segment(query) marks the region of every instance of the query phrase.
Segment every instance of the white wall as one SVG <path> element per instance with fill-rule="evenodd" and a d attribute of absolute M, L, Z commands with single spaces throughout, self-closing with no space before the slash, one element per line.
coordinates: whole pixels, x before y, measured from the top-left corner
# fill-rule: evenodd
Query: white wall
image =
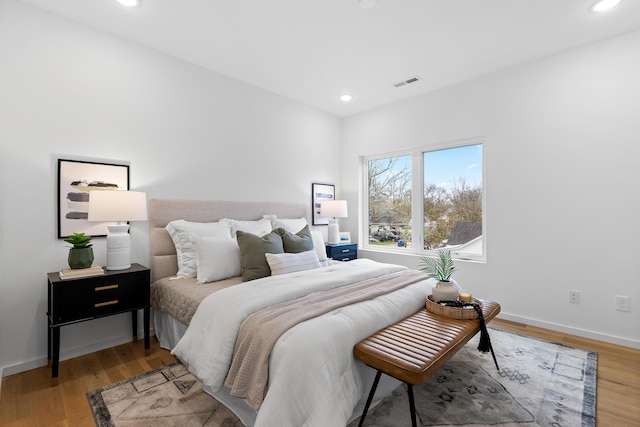
<path fill-rule="evenodd" d="M 0 0 L 0 366 L 5 375 L 46 364 L 46 273 L 66 266 L 67 245 L 57 238 L 56 201 L 57 157 L 130 163 L 131 189 L 146 191 L 149 197 L 214 198 L 226 200 L 266 200 L 310 203 L 311 181 L 337 183 L 341 180 L 340 159 L 341 121 L 333 116 L 139 46 L 13 0 Z M 130 340 L 130 316 L 122 315 L 61 328 L 61 358 L 65 358 Z M 132 225 L 133 262 L 148 263 L 148 226 Z M 105 264 L 105 239 L 95 239 L 96 263 Z"/>
<path fill-rule="evenodd" d="M 430 94 L 347 118 L 343 124 L 343 194 L 354 207 L 359 199 L 359 156 L 382 153 L 402 148 L 425 146 L 483 136 L 486 165 L 486 229 L 487 263 L 460 262 L 455 278 L 476 295 L 501 302 L 503 317 L 640 348 L 640 234 L 638 203 L 640 191 L 640 169 L 637 165 L 640 152 L 640 31 L 585 47 Z M 417 266 L 417 257 L 387 256 L 371 251 L 361 251 L 361 256 Z M 631 313 L 615 311 L 615 295 L 631 296 Z M 581 292 L 580 305 L 569 304 L 569 289 Z M 356 217 L 351 215 L 345 227 L 357 229 Z"/>
<path fill-rule="evenodd" d="M 343 124 L 337 118 L 239 82 L 171 58 L 13 0 L 0 0 L 0 368 L 6 375 L 46 363 L 46 273 L 66 266 L 67 247 L 56 238 L 56 161 L 58 157 L 130 163 L 132 189 L 147 191 L 149 197 L 169 197 L 291 201 L 310 200 L 310 182 L 336 182 L 339 196 L 347 197 L 354 208 L 358 200 L 359 156 L 480 136 L 485 138 L 487 209 L 487 264 L 460 263 L 456 278 L 478 296 L 499 300 L 506 317 L 632 346 L 640 347 L 639 237 L 637 198 L 640 188 L 640 172 L 635 165 L 640 137 L 640 84 L 640 33 L 635 33 L 346 119 Z M 129 317 L 124 315 L 62 328 L 62 358 L 68 357 L 129 340 Z M 148 237 L 145 224 L 132 226 L 134 262 L 148 262 Z M 361 251 L 363 256 L 415 266 L 416 258 Z M 631 313 L 614 311 L 614 295 L 631 296 Z M 104 239 L 95 239 L 96 262 L 104 263 Z M 581 305 L 568 304 L 568 289 L 581 291 Z M 358 220 L 354 214 L 340 228 L 356 233 Z"/>

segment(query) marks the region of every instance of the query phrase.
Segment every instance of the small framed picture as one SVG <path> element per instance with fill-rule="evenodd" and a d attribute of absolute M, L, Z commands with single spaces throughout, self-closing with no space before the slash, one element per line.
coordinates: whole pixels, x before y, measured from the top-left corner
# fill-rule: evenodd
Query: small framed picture
<path fill-rule="evenodd" d="M 340 239 L 340 243 L 351 243 L 351 239 L 350 232 L 340 232 L 339 235 Z"/>
<path fill-rule="evenodd" d="M 329 223 L 330 217 L 320 215 L 320 208 L 323 201 L 335 200 L 335 185 L 330 184 L 312 183 L 312 225 L 328 225 Z"/>
<path fill-rule="evenodd" d="M 90 193 L 93 190 L 129 190 L 129 166 L 125 165 L 58 159 L 58 238 L 65 238 L 71 234 L 83 232 L 92 237 L 103 236 L 107 234 L 107 226 L 115 223 L 93 222 L 88 222 L 88 209 Z"/>

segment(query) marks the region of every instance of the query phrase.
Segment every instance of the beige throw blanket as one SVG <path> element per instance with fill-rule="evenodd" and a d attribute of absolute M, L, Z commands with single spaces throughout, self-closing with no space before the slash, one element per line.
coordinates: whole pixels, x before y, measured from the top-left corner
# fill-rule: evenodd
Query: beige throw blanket
<path fill-rule="evenodd" d="M 425 279 L 425 273 L 415 270 L 405 270 L 399 272 L 358 282 L 345 286 L 326 291 L 313 293 L 300 298 L 271 306 L 256 312 L 245 320 L 242 324 L 236 341 L 232 363 L 225 384 L 233 396 L 244 398 L 255 408 L 259 408 L 264 399 L 268 380 L 268 370 L 269 356 L 273 347 L 282 334 L 299 323 L 353 303 L 372 299 Z"/>

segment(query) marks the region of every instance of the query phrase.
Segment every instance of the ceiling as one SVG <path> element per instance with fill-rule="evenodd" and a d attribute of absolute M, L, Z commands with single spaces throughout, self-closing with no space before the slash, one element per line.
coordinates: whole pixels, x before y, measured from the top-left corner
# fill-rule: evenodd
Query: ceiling
<path fill-rule="evenodd" d="M 627 0 L 612 10 L 597 15 L 589 10 L 595 0 L 379 0 L 374 8 L 361 9 L 356 0 L 144 0 L 139 8 L 126 8 L 111 0 L 20 0 L 26 3 L 71 18 L 165 53 L 342 117 L 432 91 L 480 76 L 640 28 L 640 0 Z M 422 78 L 418 82 L 396 88 L 394 84 L 415 76 Z M 338 96 L 347 92 L 354 96 L 350 103 L 342 103 Z"/>

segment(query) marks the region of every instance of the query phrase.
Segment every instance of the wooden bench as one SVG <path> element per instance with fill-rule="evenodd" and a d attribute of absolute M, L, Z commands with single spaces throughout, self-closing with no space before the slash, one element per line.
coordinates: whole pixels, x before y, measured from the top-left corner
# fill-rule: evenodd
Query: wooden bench
<path fill-rule="evenodd" d="M 480 331 L 479 320 L 462 320 L 433 314 L 425 308 L 357 343 L 353 350 L 354 357 L 377 370 L 375 378 L 359 423 L 361 427 L 376 390 L 380 377 L 383 372 L 407 384 L 412 422 L 412 426 L 416 427 L 415 405 L 413 395 L 413 386 L 421 384 L 425 381 L 442 365 Z M 500 311 L 500 304 L 489 301 L 481 301 L 485 323 L 494 318 Z M 497 369 L 498 365 L 491 347 L 492 354 Z"/>

